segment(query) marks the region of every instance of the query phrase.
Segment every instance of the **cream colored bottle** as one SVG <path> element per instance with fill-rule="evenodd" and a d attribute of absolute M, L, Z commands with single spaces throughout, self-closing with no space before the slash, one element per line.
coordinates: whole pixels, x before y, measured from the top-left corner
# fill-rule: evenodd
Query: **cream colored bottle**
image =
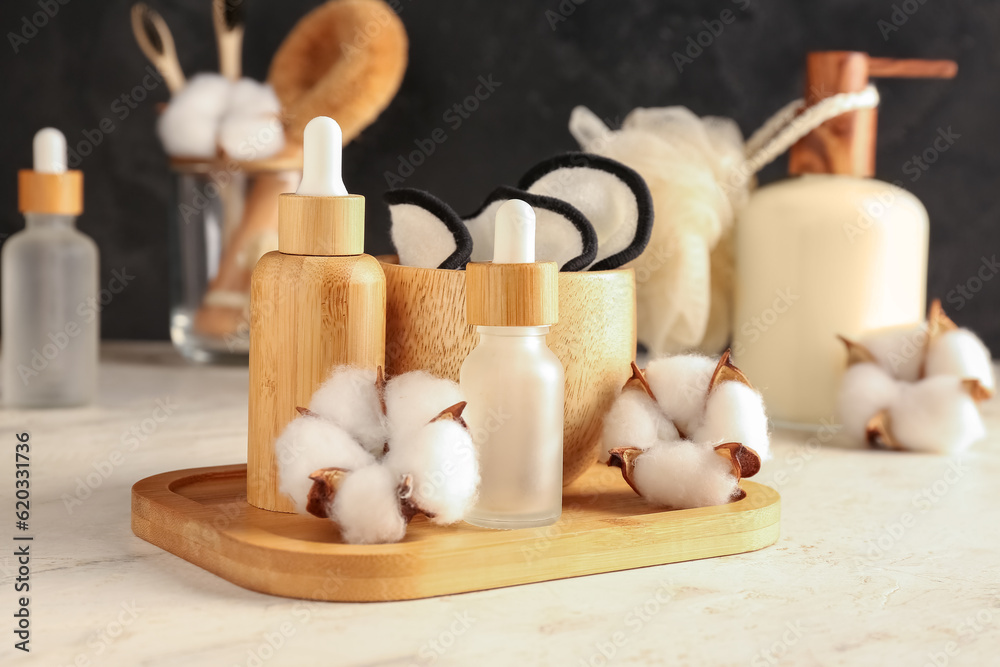
<path fill-rule="evenodd" d="M 364 197 L 348 194 L 341 180 L 341 130 L 333 119 L 318 116 L 305 127 L 303 177 L 297 193 L 279 195 L 279 249 L 259 259 L 251 278 L 249 429 L 247 483 L 248 501 L 257 507 L 273 511 L 294 512 L 293 502 L 278 491 L 279 480 L 273 441 L 296 415 L 296 408 L 308 406 L 313 393 L 336 365 L 349 364 L 373 369 L 384 364 L 386 291 L 384 274 L 377 260 L 363 253 L 364 231 Z"/>
<path fill-rule="evenodd" d="M 737 220 L 733 350 L 735 362 L 762 391 L 771 419 L 780 424 L 811 427 L 834 423 L 836 394 L 847 356 L 837 334 L 855 339 L 875 329 L 919 323 L 926 312 L 926 280 L 929 226 L 927 212 L 915 196 L 896 186 L 870 178 L 874 172 L 876 113 L 874 109 L 847 113 L 828 121 L 798 142 L 790 153 L 789 172 L 796 177 L 759 189 Z M 807 65 L 807 104 L 836 93 L 862 91 L 870 76 L 945 76 L 949 68 L 939 68 L 940 62 L 873 59 L 866 54 L 853 52 L 810 53 Z"/>
<path fill-rule="evenodd" d="M 460 371 L 460 386 L 468 404 L 463 414 L 479 453 L 481 479 L 478 500 L 464 520 L 482 527 L 505 529 L 525 528 L 552 524 L 560 517 L 562 505 L 562 469 L 565 378 L 562 364 L 545 342 L 551 325 L 557 323 L 558 299 L 558 268 L 555 262 L 534 263 L 535 220 L 532 208 L 520 199 L 505 202 L 496 213 L 494 262 L 467 264 L 467 322 L 478 327 L 479 342 L 466 359 Z"/>

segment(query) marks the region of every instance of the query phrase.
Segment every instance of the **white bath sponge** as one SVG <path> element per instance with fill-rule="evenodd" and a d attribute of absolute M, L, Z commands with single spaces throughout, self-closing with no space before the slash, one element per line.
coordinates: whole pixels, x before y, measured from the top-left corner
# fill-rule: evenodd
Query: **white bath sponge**
<path fill-rule="evenodd" d="M 475 500 L 480 480 L 477 453 L 470 434 L 460 422 L 446 419 L 429 423 L 418 429 L 403 440 L 394 440 L 383 464 L 399 478 L 408 474 L 414 476 L 410 503 L 429 515 L 432 522 L 443 525 L 451 524 L 460 521 Z"/>
<path fill-rule="evenodd" d="M 386 418 L 382 413 L 380 390 L 376 385 L 376 371 L 350 366 L 340 366 L 333 369 L 328 378 L 313 395 L 309 408 L 313 412 L 336 423 L 359 442 L 364 448 L 377 457 L 381 457 L 388 438 L 388 427 Z"/>
<path fill-rule="evenodd" d="M 769 446 L 768 423 L 762 397 L 758 392 L 742 383 L 734 381 L 725 381 L 714 388 L 709 395 L 705 404 L 704 415 L 699 426 L 693 431 L 692 438 L 695 442 L 715 445 L 730 442 L 736 442 L 752 449 L 764 460 L 769 459 Z"/>
<path fill-rule="evenodd" d="M 648 394 L 638 389 L 627 389 L 617 398 L 604 418 L 600 462 L 607 462 L 609 458 L 609 450 L 622 447 L 633 447 L 645 449 L 660 441 L 671 441 L 679 439 L 678 431 L 672 422 L 666 417 L 657 403 Z"/>
<path fill-rule="evenodd" d="M 219 123 L 226 111 L 233 85 L 229 79 L 217 74 L 202 73 L 194 76 L 180 92 L 174 96 L 158 120 L 157 131 L 168 155 L 176 157 L 211 158 L 217 155 L 218 147 L 217 143 Z"/>
<path fill-rule="evenodd" d="M 275 452 L 278 465 L 280 491 L 292 498 L 298 512 L 305 513 L 308 494 L 313 484 L 309 477 L 316 470 L 329 467 L 336 467 L 352 470 L 374 463 L 374 458 L 366 451 L 344 430 L 330 421 L 315 416 L 302 416 L 291 421 L 275 443 Z"/>
<path fill-rule="evenodd" d="M 685 434 L 691 434 L 700 423 L 703 414 L 708 387 L 717 364 L 717 360 L 699 355 L 678 355 L 658 359 L 650 362 L 645 372 L 646 379 L 657 401 L 669 419 Z"/>
<path fill-rule="evenodd" d="M 980 384 L 989 391 L 994 391 L 996 384 L 992 364 L 991 353 L 977 336 L 966 328 L 946 332 L 929 345 L 925 363 L 925 372 L 926 376 L 948 375 L 979 380 Z"/>
<path fill-rule="evenodd" d="M 439 378 L 425 371 L 411 371 L 388 380 L 384 394 L 389 423 L 390 451 L 394 440 L 407 437 L 431 421 L 443 410 L 464 400 L 458 384 L 450 380 Z"/>
<path fill-rule="evenodd" d="M 837 417 L 845 435 L 857 441 L 866 441 L 866 427 L 870 419 L 884 409 L 888 408 L 899 397 L 903 384 L 896 380 L 881 366 L 873 363 L 858 363 L 849 367 L 845 372 L 838 395 L 837 408 Z"/>
<path fill-rule="evenodd" d="M 739 492 L 738 482 L 732 473 L 732 465 L 709 446 L 688 441 L 661 442 L 647 450 L 636 459 L 633 480 L 641 496 L 652 504 L 680 509 L 720 505 L 727 503 Z"/>
<path fill-rule="evenodd" d="M 911 384 L 902 384 L 900 393 L 889 408 L 891 432 L 901 445 L 910 450 L 941 453 L 960 453 L 985 434 L 984 426 L 974 400 L 962 386 L 962 379 L 954 376 L 936 376 Z"/>
<path fill-rule="evenodd" d="M 330 518 L 339 523 L 343 540 L 352 544 L 374 544 L 399 542 L 405 535 L 407 523 L 400 510 L 398 491 L 400 480 L 390 469 L 376 463 L 350 473 L 341 484 L 328 511 Z"/>
<path fill-rule="evenodd" d="M 285 146 L 284 130 L 279 117 L 281 105 L 271 85 L 244 77 L 232 85 L 225 114 L 221 117 L 218 130 L 218 142 L 229 156 L 244 161 L 264 159 L 279 153 Z"/>

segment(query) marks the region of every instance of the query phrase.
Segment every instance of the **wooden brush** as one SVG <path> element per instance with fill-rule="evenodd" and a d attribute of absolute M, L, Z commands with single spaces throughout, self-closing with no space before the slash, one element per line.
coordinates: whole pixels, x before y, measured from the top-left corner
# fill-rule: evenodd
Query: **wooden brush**
<path fill-rule="evenodd" d="M 186 83 L 186 79 L 180 65 L 172 35 L 161 15 L 143 2 L 133 5 L 131 12 L 132 29 L 139 47 L 165 80 L 167 86 L 171 93 L 175 94 L 183 88 Z"/>
<path fill-rule="evenodd" d="M 213 0 L 213 21 L 218 47 L 220 73 L 232 81 L 238 81 L 242 75 L 242 50 L 245 27 L 244 6 L 244 0 Z"/>

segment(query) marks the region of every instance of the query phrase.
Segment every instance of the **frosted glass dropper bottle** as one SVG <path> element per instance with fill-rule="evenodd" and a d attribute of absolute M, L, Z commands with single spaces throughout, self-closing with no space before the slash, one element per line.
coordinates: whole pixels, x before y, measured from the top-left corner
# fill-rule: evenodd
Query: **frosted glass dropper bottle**
<path fill-rule="evenodd" d="M 26 220 L 26 229 L 13 235 L 2 248 L 3 311 L 2 316 L 3 370 L 3 403 L 9 407 L 60 407 L 82 405 L 92 401 L 96 392 L 99 334 L 99 308 L 97 300 L 99 275 L 98 250 L 94 242 L 75 228 L 75 219 L 82 211 L 82 172 L 67 169 L 66 141 L 62 133 L 55 128 L 44 128 L 36 134 L 33 141 L 34 169 L 19 171 L 19 208 Z"/>
<path fill-rule="evenodd" d="M 479 342 L 463 363 L 460 374 L 461 388 L 468 403 L 463 415 L 470 429 L 480 457 L 481 485 L 477 502 L 464 519 L 472 524 L 489 528 L 511 529 L 549 525 L 560 517 L 562 504 L 562 464 L 565 379 L 562 364 L 547 346 L 545 338 L 558 316 L 558 266 L 553 262 L 534 263 L 535 217 L 532 208 L 521 200 L 510 200 L 497 209 L 493 263 L 470 263 L 467 267 L 467 324 L 478 326 Z"/>

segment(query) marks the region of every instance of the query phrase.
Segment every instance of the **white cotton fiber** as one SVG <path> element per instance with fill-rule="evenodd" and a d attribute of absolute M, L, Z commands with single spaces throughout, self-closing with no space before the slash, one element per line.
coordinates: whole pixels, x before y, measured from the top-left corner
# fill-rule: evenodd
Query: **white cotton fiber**
<path fill-rule="evenodd" d="M 435 515 L 429 520 L 442 526 L 460 521 L 475 500 L 480 480 L 477 452 L 467 429 L 454 420 L 441 420 L 423 426 L 402 440 L 395 440 L 383 464 L 399 478 L 407 474 L 413 475 L 413 492 L 410 500 L 420 510 Z"/>
<path fill-rule="evenodd" d="M 926 323 L 915 326 L 892 327 L 870 333 L 857 342 L 871 352 L 880 365 L 896 378 L 908 382 L 913 382 L 919 379 L 926 349 L 928 336 Z"/>
<path fill-rule="evenodd" d="M 180 92 L 174 96 L 158 120 L 157 131 L 167 154 L 174 157 L 211 158 L 216 156 L 219 123 L 226 111 L 233 85 L 229 79 L 217 74 L 202 73 L 194 76 Z"/>
<path fill-rule="evenodd" d="M 407 524 L 400 511 L 398 492 L 399 480 L 389 469 L 377 463 L 354 471 L 343 480 L 335 496 L 329 511 L 330 518 L 339 524 L 344 541 L 353 544 L 374 544 L 399 542 L 405 535 Z"/>
<path fill-rule="evenodd" d="M 333 369 L 328 378 L 313 395 L 309 409 L 319 415 L 336 423 L 359 442 L 364 448 L 377 457 L 381 457 L 388 438 L 387 422 L 382 412 L 375 371 L 351 366 L 340 366 Z"/>
<path fill-rule="evenodd" d="M 345 431 L 333 423 L 319 417 L 303 416 L 292 420 L 275 442 L 275 452 L 278 464 L 280 485 L 279 490 L 292 498 L 299 513 L 306 513 L 307 496 L 314 482 L 308 477 L 319 468 L 337 467 L 351 470 L 372 464 L 375 459 L 366 451 Z"/>
<path fill-rule="evenodd" d="M 622 392 L 617 398 L 604 418 L 600 462 L 608 462 L 610 450 L 621 447 L 633 447 L 645 449 L 660 441 L 672 441 L 680 438 L 675 426 L 665 416 L 657 403 L 642 390 L 629 388 Z"/>
<path fill-rule="evenodd" d="M 964 328 L 947 332 L 929 345 L 925 365 L 926 376 L 949 375 L 965 378 L 977 379 L 983 387 L 992 391 L 996 388 L 990 352 L 979 338 L 969 330 Z"/>
<path fill-rule="evenodd" d="M 281 105 L 271 85 L 244 78 L 233 84 L 226 111 L 220 120 L 218 142 L 229 156 L 244 161 L 264 159 L 275 155 L 284 148 L 284 131 L 279 117 Z"/>
<path fill-rule="evenodd" d="M 385 399 L 389 421 L 390 449 L 394 439 L 407 437 L 428 423 L 443 410 L 464 400 L 458 384 L 450 380 L 439 378 L 425 371 L 412 371 L 393 378 L 388 382 L 385 391 Z"/>
<path fill-rule="evenodd" d="M 633 480 L 643 498 L 652 504 L 678 509 L 712 506 L 728 503 L 739 488 L 737 480 L 732 474 L 731 463 L 715 452 L 711 446 L 687 441 L 657 443 L 636 459 Z"/>
<path fill-rule="evenodd" d="M 878 413 L 892 404 L 900 394 L 902 384 L 891 377 L 887 371 L 880 366 L 872 363 L 857 363 L 846 369 L 838 391 L 837 406 L 837 418 L 842 427 L 844 435 L 858 442 L 866 442 L 866 429 L 868 421 Z"/>
<path fill-rule="evenodd" d="M 962 379 L 954 376 L 934 376 L 912 384 L 904 384 L 898 396 L 889 409 L 892 433 L 902 446 L 910 450 L 941 453 L 959 453 L 985 434 L 984 426 L 975 402 L 962 387 Z"/>
<path fill-rule="evenodd" d="M 715 445 L 730 442 L 736 442 L 752 449 L 764 460 L 769 459 L 769 446 L 768 423 L 762 397 L 758 392 L 737 381 L 726 381 L 718 385 L 708 396 L 702 423 L 694 431 L 692 439 L 700 443 Z"/>
<path fill-rule="evenodd" d="M 645 376 L 658 402 L 666 415 L 685 435 L 690 435 L 700 423 L 705 404 L 708 387 L 717 364 L 716 360 L 700 355 L 679 355 L 658 359 L 650 362 L 645 372 Z"/>

